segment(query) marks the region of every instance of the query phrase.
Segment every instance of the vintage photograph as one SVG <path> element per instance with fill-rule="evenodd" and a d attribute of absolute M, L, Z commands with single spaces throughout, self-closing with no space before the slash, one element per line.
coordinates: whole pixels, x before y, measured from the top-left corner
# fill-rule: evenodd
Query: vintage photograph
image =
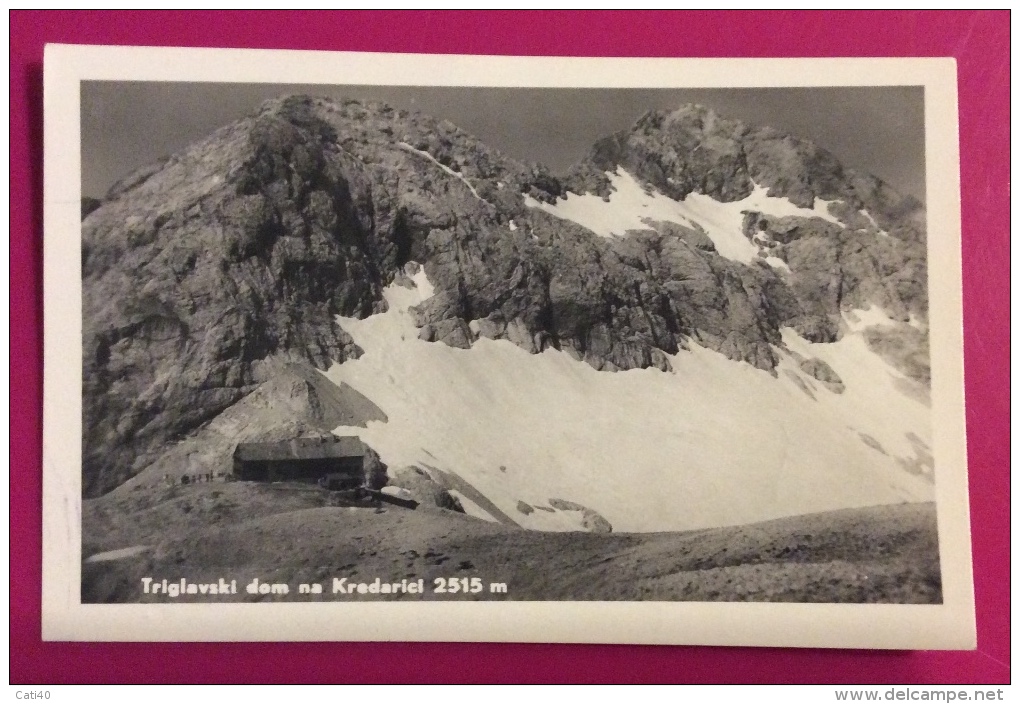
<path fill-rule="evenodd" d="M 225 574 L 287 585 L 323 583 L 322 593 L 236 594 L 240 599 L 333 599 L 333 576 L 397 586 L 391 598 L 445 598 L 441 585 L 467 586 L 468 598 L 931 603 L 941 599 L 931 439 L 922 88 L 672 91 L 268 86 L 87 82 L 82 85 L 83 487 L 83 602 L 162 600 L 166 596 L 141 587 L 143 576 L 204 585 Z M 815 140 L 767 123 L 770 115 L 785 123 L 814 123 Z M 898 180 L 896 186 L 853 163 L 864 162 Z M 457 123 L 458 116 L 485 129 L 483 137 Z M 424 595 L 402 588 L 424 579 Z"/>
<path fill-rule="evenodd" d="M 925 86 L 921 84 L 772 87 L 533 87 L 82 79 L 79 92 L 81 417 L 80 516 L 80 601 L 81 605 L 288 602 L 644 602 L 942 605 L 945 598 L 937 500 L 941 481 L 956 482 L 965 468 L 939 464 L 934 420 Z"/>

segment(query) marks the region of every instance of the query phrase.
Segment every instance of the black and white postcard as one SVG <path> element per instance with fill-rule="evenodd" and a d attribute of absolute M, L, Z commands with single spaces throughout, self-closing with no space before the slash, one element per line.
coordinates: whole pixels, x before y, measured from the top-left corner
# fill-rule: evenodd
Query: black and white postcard
<path fill-rule="evenodd" d="M 970 648 L 974 641 L 962 379 L 959 182 L 955 66 L 938 59 L 716 60 L 561 59 L 50 46 L 45 65 L 45 287 L 44 638 L 78 640 L 393 640 L 606 642 L 896 648 Z"/>

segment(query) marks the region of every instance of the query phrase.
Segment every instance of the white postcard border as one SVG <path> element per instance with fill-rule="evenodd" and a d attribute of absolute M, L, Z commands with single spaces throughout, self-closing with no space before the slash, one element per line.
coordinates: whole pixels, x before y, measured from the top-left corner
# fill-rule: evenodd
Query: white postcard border
<path fill-rule="evenodd" d="M 44 82 L 44 290 L 43 535 L 42 634 L 44 640 L 144 641 L 488 641 L 734 645 L 802 647 L 967 649 L 976 647 L 968 506 L 963 386 L 961 244 L 956 68 L 954 59 L 630 59 L 462 56 L 49 45 L 46 50 Z M 927 180 L 932 389 L 937 508 L 944 602 L 940 605 L 903 605 L 641 602 L 483 602 L 98 605 L 80 604 L 81 526 L 81 434 L 80 81 L 115 80 L 390 85 L 677 88 L 924 85 Z"/>

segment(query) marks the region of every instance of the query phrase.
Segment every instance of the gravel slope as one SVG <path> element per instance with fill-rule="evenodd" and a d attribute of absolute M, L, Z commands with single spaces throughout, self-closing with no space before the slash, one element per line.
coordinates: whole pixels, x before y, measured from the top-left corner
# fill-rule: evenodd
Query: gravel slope
<path fill-rule="evenodd" d="M 152 548 L 120 559 L 83 563 L 83 602 L 164 602 L 168 596 L 142 594 L 142 577 L 195 583 L 237 580 L 238 595 L 180 596 L 174 601 L 389 599 L 644 600 L 935 603 L 942 601 L 934 504 L 902 504 L 808 515 L 743 526 L 694 531 L 632 534 L 551 533 L 518 529 L 423 505 L 417 510 L 340 506 L 328 492 L 292 485 L 262 485 L 239 483 L 168 487 L 147 496 L 141 491 L 84 502 L 87 541 L 82 557 L 145 544 Z M 332 594 L 333 578 L 369 583 L 378 578 L 384 582 L 424 579 L 425 594 Z M 481 594 L 435 594 L 435 579 L 480 578 Z M 253 579 L 289 585 L 288 595 L 246 595 L 243 587 Z M 323 594 L 297 594 L 300 583 L 322 583 Z M 506 593 L 488 591 L 491 583 L 506 584 Z"/>

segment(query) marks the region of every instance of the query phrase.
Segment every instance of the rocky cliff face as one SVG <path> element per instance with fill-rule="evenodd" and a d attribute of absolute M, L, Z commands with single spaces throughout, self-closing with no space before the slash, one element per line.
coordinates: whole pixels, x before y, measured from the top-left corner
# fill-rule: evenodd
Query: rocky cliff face
<path fill-rule="evenodd" d="M 321 367 L 358 355 L 358 351 L 333 319 L 336 314 L 367 315 L 378 301 L 383 267 L 397 255 L 392 231 L 375 226 L 370 177 L 361 164 L 342 151 L 324 125 L 306 120 L 300 112 L 265 113 L 225 128 L 185 152 L 131 176 L 115 186 L 102 205 L 83 220 L 84 490 L 89 496 L 109 490 L 150 463 L 168 439 L 194 429 L 246 395 L 265 379 L 261 364 L 272 355 L 309 361 Z"/>
<path fill-rule="evenodd" d="M 256 115 L 223 128 L 180 154 L 133 174 L 117 184 L 98 206 L 83 207 L 84 492 L 93 496 L 111 489 L 153 462 L 167 442 L 197 428 L 268 380 L 271 357 L 306 361 L 322 368 L 360 353 L 334 316 L 365 317 L 386 307 L 380 292 L 410 260 L 422 261 L 437 294 L 414 311 L 422 339 L 467 348 L 480 336 L 509 340 L 532 353 L 554 346 L 601 370 L 670 366 L 668 358 L 691 340 L 763 369 L 773 370 L 782 326 L 792 326 L 814 342 L 838 338 L 842 311 L 876 304 L 898 320 L 927 320 L 924 210 L 872 177 L 854 173 L 811 144 L 728 120 L 697 106 L 643 116 L 632 129 L 597 142 L 589 158 L 561 180 L 540 166 L 510 160 L 449 123 L 382 105 L 295 97 L 268 102 Z M 760 258 L 747 262 L 723 256 L 698 223 L 649 220 L 625 236 L 605 237 L 548 209 L 588 192 L 613 201 L 611 173 L 624 169 L 649 193 L 679 201 L 699 193 L 726 204 L 742 200 L 759 187 L 806 210 L 828 201 L 828 219 L 747 211 L 736 234 L 760 249 Z"/>

